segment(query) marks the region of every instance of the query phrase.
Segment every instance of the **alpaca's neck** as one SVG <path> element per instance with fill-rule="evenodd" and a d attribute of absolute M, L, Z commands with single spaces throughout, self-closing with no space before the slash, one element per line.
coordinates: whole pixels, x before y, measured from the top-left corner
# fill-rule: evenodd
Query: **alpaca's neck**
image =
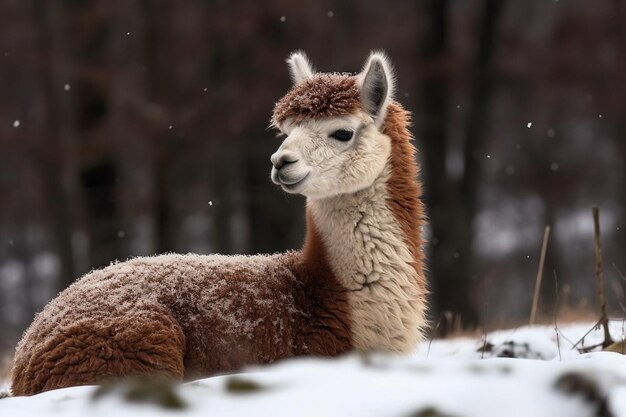
<path fill-rule="evenodd" d="M 321 236 L 328 260 L 337 279 L 347 290 L 356 291 L 380 284 L 388 277 L 383 275 L 391 268 L 410 276 L 413 258 L 403 238 L 403 231 L 388 204 L 389 196 L 387 186 L 391 173 L 389 164 L 371 186 L 353 194 L 308 201 L 307 206 L 316 228 Z"/>
<path fill-rule="evenodd" d="M 414 148 L 410 142 L 411 136 L 408 130 L 409 114 L 396 103 L 390 103 L 382 132 L 391 140 L 391 151 L 385 168 L 371 186 L 353 194 L 308 201 L 308 234 L 303 254 L 309 265 L 324 265 L 324 270 L 333 275 L 346 291 L 350 308 L 350 324 L 353 347 L 360 350 L 410 351 L 419 339 L 425 326 L 426 288 L 425 284 L 421 234 L 424 214 L 420 200 L 421 194 Z"/>
<path fill-rule="evenodd" d="M 349 293 L 352 320 L 351 325 L 354 348 L 365 350 L 409 351 L 419 336 L 419 329 L 424 326 L 424 292 L 420 284 L 424 278 L 417 275 L 422 270 L 415 267 L 417 260 L 406 237 L 407 233 L 419 236 L 420 230 L 406 230 L 406 225 L 400 224 L 398 215 L 389 204 L 393 197 L 389 188 L 393 173 L 393 165 L 390 161 L 381 174 L 370 187 L 353 194 L 308 202 L 309 220 L 309 233 L 317 234 L 325 253 L 323 258 L 329 265 L 336 278 Z M 305 252 L 312 257 L 311 241 L 316 237 L 308 236 Z M 412 216 L 416 213 L 406 213 L 401 216 Z"/>

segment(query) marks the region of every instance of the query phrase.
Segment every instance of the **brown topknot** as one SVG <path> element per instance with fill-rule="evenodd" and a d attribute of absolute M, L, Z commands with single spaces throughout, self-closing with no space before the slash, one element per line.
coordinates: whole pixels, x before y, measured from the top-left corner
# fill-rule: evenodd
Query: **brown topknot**
<path fill-rule="evenodd" d="M 275 104 L 272 120 L 272 126 L 277 126 L 289 118 L 293 117 L 296 123 L 308 118 L 316 119 L 350 114 L 361 108 L 361 100 L 356 76 L 336 73 L 318 73 L 311 78 L 297 84 Z"/>

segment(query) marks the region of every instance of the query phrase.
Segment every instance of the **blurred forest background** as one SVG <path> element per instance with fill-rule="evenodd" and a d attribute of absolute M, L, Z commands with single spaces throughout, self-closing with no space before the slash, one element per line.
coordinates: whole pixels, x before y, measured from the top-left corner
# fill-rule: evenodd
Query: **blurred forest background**
<path fill-rule="evenodd" d="M 527 321 L 544 227 L 551 224 L 554 233 L 549 243 L 541 311 L 550 317 L 554 300 L 553 270 L 558 276 L 560 305 L 576 310 L 594 309 L 592 204 L 601 206 L 606 279 L 611 289 L 611 313 L 621 315 L 624 283 L 617 271 L 626 271 L 626 8 L 624 0 L 431 0 L 399 1 L 193 0 L 182 2 L 170 0 L 113 1 L 97 0 L 0 0 L 0 350 L 10 350 L 34 315 L 54 295 L 88 270 L 134 256 L 165 252 L 232 253 L 274 252 L 299 247 L 304 233 L 303 198 L 286 195 L 269 181 L 270 155 L 280 143 L 268 126 L 274 102 L 291 87 L 284 60 L 292 50 L 304 49 L 320 71 L 359 71 L 371 49 L 385 49 L 394 63 L 398 79 L 396 98 L 412 111 L 431 225 L 426 231 L 433 322 L 445 312 L 452 312 L 466 325 L 493 325 L 506 321 Z"/>

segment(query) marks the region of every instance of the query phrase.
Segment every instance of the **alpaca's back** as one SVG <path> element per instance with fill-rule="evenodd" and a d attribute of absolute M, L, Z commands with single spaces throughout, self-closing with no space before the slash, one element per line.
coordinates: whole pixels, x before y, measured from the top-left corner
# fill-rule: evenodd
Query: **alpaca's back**
<path fill-rule="evenodd" d="M 169 255 L 134 259 L 91 272 L 64 291 L 38 315 L 18 346 L 15 361 L 12 390 L 17 396 L 65 386 L 96 382 L 104 378 L 160 372 L 178 378 L 229 371 L 248 363 L 263 363 L 294 354 L 294 329 L 307 315 L 306 308 L 297 305 L 302 298 L 302 284 L 296 273 L 300 253 L 289 253 L 271 256 L 227 256 Z"/>

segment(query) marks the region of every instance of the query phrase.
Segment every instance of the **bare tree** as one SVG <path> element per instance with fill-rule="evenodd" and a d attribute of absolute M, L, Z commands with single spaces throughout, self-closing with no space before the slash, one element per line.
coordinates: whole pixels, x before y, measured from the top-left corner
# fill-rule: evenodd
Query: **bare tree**
<path fill-rule="evenodd" d="M 51 215 L 54 220 L 54 235 L 61 262 L 61 271 L 58 288 L 63 289 L 75 279 L 77 274 L 86 272 L 90 266 L 80 236 L 85 236 L 83 208 L 79 183 L 79 161 L 77 153 L 77 143 L 76 120 L 72 98 L 72 81 L 76 79 L 75 69 L 69 50 L 65 12 L 62 3 L 52 2 L 37 8 L 39 41 L 42 64 L 38 66 L 47 98 L 46 138 L 42 138 L 49 146 L 42 147 L 40 165 L 43 180 L 47 184 L 44 188 L 51 207 Z"/>

